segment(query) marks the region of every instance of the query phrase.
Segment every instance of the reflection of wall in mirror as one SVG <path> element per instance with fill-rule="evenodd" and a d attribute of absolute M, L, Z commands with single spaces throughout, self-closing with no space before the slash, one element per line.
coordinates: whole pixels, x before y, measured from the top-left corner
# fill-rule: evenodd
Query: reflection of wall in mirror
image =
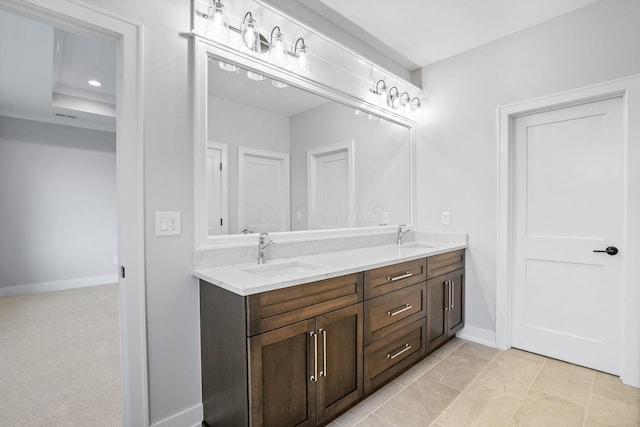
<path fill-rule="evenodd" d="M 307 213 L 307 150 L 350 140 L 355 140 L 355 227 L 374 226 L 383 223 L 383 212 L 388 212 L 388 224 L 406 223 L 409 219 L 409 200 L 410 184 L 409 165 L 410 157 L 409 130 L 405 127 L 376 119 L 368 120 L 366 116 L 355 116 L 354 109 L 335 103 L 329 103 L 292 117 L 290 122 L 291 160 L 291 182 L 292 230 L 305 230 L 307 226 L 307 219 L 305 215 L 296 216 L 296 211 Z"/>
<path fill-rule="evenodd" d="M 236 234 L 241 232 L 238 221 L 238 147 L 241 146 L 280 152 L 288 154 L 290 150 L 289 137 L 289 118 L 285 116 L 250 107 L 210 96 L 208 107 L 208 139 L 228 145 L 228 154 L 229 214 L 229 234 Z"/>

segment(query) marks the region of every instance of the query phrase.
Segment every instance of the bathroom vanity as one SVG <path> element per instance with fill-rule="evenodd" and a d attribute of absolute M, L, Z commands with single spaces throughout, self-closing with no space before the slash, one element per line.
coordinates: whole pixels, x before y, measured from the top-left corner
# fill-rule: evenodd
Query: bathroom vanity
<path fill-rule="evenodd" d="M 464 324 L 464 245 L 430 247 L 416 243 L 405 246 L 386 245 L 277 261 L 260 266 L 241 265 L 198 269 L 194 274 L 200 278 L 201 346 L 204 417 L 208 426 L 313 426 L 325 424 L 400 374 L 450 339 Z"/>

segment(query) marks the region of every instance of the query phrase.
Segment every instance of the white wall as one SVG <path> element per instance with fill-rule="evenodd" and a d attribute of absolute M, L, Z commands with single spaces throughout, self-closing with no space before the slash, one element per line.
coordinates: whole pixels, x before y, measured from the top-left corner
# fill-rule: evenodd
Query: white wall
<path fill-rule="evenodd" d="M 238 213 L 238 147 L 241 146 L 289 154 L 290 150 L 289 129 L 289 117 L 239 104 L 226 100 L 209 96 L 208 113 L 208 133 L 210 141 L 227 144 L 228 148 L 229 223 L 229 234 L 240 233 Z"/>
<path fill-rule="evenodd" d="M 386 121 L 370 120 L 364 116 L 356 116 L 353 109 L 334 102 L 331 102 L 297 115 L 291 118 L 291 192 L 292 208 L 306 212 L 307 202 L 307 151 L 310 149 L 354 140 L 355 198 L 356 213 L 354 226 L 375 226 L 381 223 L 383 210 L 389 212 L 389 224 L 407 223 L 409 219 L 409 161 L 410 157 L 409 132 L 407 128 Z M 307 230 L 304 214 L 303 221 L 296 221 L 295 214 L 292 219 L 292 230 Z"/>
<path fill-rule="evenodd" d="M 495 297 L 497 243 L 497 107 L 640 73 L 640 2 L 636 0 L 604 0 L 569 14 L 424 68 L 423 85 L 428 100 L 425 115 L 418 128 L 418 174 L 417 178 L 419 227 L 423 230 L 468 232 L 469 236 L 467 265 L 466 324 L 494 333 L 496 316 Z M 451 211 L 451 226 L 439 225 L 441 211 Z"/>
<path fill-rule="evenodd" d="M 0 288 L 11 294 L 28 293 L 34 290 L 54 290 L 49 282 L 77 283 L 73 280 L 112 275 L 116 279 L 116 268 L 112 259 L 117 255 L 115 134 L 111 133 L 0 116 L 0 219 Z"/>

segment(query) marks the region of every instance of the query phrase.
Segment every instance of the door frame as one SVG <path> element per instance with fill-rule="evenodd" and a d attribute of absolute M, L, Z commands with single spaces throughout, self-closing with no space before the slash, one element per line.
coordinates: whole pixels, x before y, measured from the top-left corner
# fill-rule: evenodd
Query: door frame
<path fill-rule="evenodd" d="M 142 99 L 143 29 L 141 24 L 86 3 L 66 0 L 0 0 L 0 7 L 4 10 L 74 31 L 103 34 L 116 40 L 116 100 L 117 104 L 116 113 L 117 127 L 116 132 L 118 227 L 118 257 L 120 265 L 126 266 L 126 278 L 119 277 L 119 301 L 122 393 L 124 426 L 149 426 L 147 354 L 144 223 L 143 148 L 143 106 Z"/>
<path fill-rule="evenodd" d="M 640 259 L 640 186 L 632 184 L 640 182 L 640 74 L 622 79 L 531 100 L 498 108 L 498 177 L 496 293 L 496 346 L 501 349 L 511 348 L 511 306 L 513 271 L 512 265 L 513 235 L 512 231 L 514 178 L 514 123 L 516 117 L 617 97 L 622 97 L 623 113 L 624 195 L 624 238 L 621 246 L 622 264 L 622 322 L 620 362 L 621 372 L 620 377 L 625 384 L 640 387 L 640 311 L 638 307 L 640 299 L 640 288 L 637 281 L 640 276 L 640 264 L 626 261 Z"/>
<path fill-rule="evenodd" d="M 290 158 L 289 154 L 275 151 L 260 149 L 244 146 L 238 146 L 238 225 L 239 229 L 246 229 L 247 226 L 244 222 L 244 203 L 245 197 L 244 168 L 244 159 L 246 155 L 274 159 L 282 162 L 284 174 L 282 183 L 283 189 L 283 198 L 290 206 Z M 291 230 L 291 217 L 287 222 L 287 231 Z"/>
<path fill-rule="evenodd" d="M 215 142 L 213 141 L 207 141 L 207 149 L 218 149 L 221 153 L 221 161 L 222 165 L 221 174 L 221 212 L 223 220 L 222 231 L 222 235 L 228 234 L 229 220 L 228 193 L 228 147 L 226 143 Z M 207 214 L 207 224 L 204 225 L 205 229 L 209 229 L 208 218 Z"/>
<path fill-rule="evenodd" d="M 317 182 L 317 167 L 318 157 L 343 151 L 346 151 L 349 171 L 348 174 L 348 195 L 349 217 L 348 227 L 353 227 L 355 224 L 355 165 L 354 140 L 332 144 L 311 149 L 307 151 L 307 189 L 308 199 L 307 203 L 308 221 L 307 225 L 309 230 L 314 230 L 316 225 L 315 222 L 314 207 L 317 201 L 316 186 Z"/>

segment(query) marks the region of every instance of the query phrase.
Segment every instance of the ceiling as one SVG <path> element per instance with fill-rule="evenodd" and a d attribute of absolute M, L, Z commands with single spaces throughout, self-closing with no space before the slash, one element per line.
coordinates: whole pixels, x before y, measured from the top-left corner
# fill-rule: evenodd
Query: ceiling
<path fill-rule="evenodd" d="M 599 0 L 405 0 L 392 2 L 386 0 L 296 0 L 301 4 L 334 23 L 387 56 L 394 59 L 410 71 L 420 68 L 482 45 L 591 4 Z"/>
<path fill-rule="evenodd" d="M 40 22 L 0 10 L 0 115 L 115 132 L 115 57 L 116 41 L 103 37 L 68 32 Z M 102 87 L 93 87 L 87 83 L 92 79 L 102 82 Z"/>

